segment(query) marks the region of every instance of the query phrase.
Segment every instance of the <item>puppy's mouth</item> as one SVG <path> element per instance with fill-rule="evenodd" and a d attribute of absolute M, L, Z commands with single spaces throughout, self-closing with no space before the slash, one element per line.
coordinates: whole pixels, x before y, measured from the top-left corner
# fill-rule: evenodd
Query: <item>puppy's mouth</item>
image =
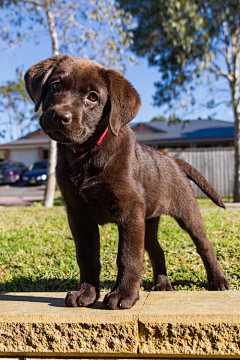
<path fill-rule="evenodd" d="M 40 119 L 40 125 L 45 133 L 53 140 L 65 145 L 74 146 L 82 145 L 91 135 L 92 131 L 86 126 L 78 126 L 72 127 L 72 126 L 65 128 L 66 127 L 62 128 L 61 127 L 60 125 L 56 126 L 49 121 L 47 117 L 42 116 Z"/>
<path fill-rule="evenodd" d="M 52 129 L 49 131 L 45 131 L 45 132 L 51 139 L 56 141 L 62 144 L 74 146 L 76 145 L 80 145 L 86 140 L 84 139 L 87 132 L 86 129 L 83 129 L 80 137 L 76 138 L 73 135 L 73 137 L 70 135 L 66 135 L 60 131 L 58 130 L 52 130 Z"/>
<path fill-rule="evenodd" d="M 63 144 L 71 144 L 72 142 L 69 138 L 64 135 L 59 131 L 49 131 L 51 132 L 46 132 L 47 135 L 53 140 L 54 140 Z"/>

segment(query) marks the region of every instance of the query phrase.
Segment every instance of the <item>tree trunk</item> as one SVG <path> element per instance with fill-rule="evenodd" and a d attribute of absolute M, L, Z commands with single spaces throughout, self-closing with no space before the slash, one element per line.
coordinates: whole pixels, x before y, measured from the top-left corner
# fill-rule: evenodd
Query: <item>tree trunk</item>
<path fill-rule="evenodd" d="M 48 207 L 48 208 L 52 207 L 54 203 L 54 199 L 56 184 L 55 170 L 56 166 L 56 162 L 57 148 L 55 140 L 51 140 L 50 143 L 50 147 L 48 161 L 49 159 L 48 168 L 48 179 L 46 187 L 44 202 L 44 206 Z"/>
<path fill-rule="evenodd" d="M 239 123 L 240 115 L 240 108 L 238 104 L 234 112 L 235 118 L 234 138 L 235 161 L 235 169 L 234 188 L 234 192 L 233 201 L 236 202 L 240 202 L 240 121 Z"/>
<path fill-rule="evenodd" d="M 56 167 L 57 145 L 57 143 L 53 140 L 50 141 L 50 146 L 48 160 L 49 160 L 48 167 L 48 179 L 46 187 L 44 202 L 44 206 L 48 207 L 49 208 L 53 206 L 54 202 L 54 197 L 56 185 L 55 169 Z M 52 13 L 50 8 L 50 4 L 49 0 L 44 0 L 44 7 L 47 15 L 50 33 L 51 33 L 52 43 L 53 55 L 58 55 L 59 53 L 58 36 L 55 27 L 54 17 Z"/>
<path fill-rule="evenodd" d="M 239 33 L 240 29 L 237 29 L 233 37 L 233 63 L 234 75 L 232 84 L 231 88 L 232 92 L 232 101 L 234 112 L 235 123 L 234 132 L 234 138 L 235 160 L 235 170 L 233 198 L 233 202 L 240 202 L 240 113 L 239 94 L 239 90 L 240 76 L 239 72 L 240 62 L 240 55 L 238 45 L 238 41 Z"/>

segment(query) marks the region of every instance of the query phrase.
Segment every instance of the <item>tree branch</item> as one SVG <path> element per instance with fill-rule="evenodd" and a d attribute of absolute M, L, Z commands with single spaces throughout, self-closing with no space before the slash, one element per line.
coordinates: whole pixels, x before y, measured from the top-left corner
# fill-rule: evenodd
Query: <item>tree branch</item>
<path fill-rule="evenodd" d="M 228 73 L 224 72 L 217 64 L 211 61 L 210 60 L 210 64 L 214 67 L 214 69 L 210 68 L 211 67 L 206 66 L 206 70 L 214 73 L 218 75 L 218 76 L 222 76 L 226 78 L 230 81 L 234 80 L 233 79 L 233 77 L 232 72 Z"/>
<path fill-rule="evenodd" d="M 78 23 L 79 22 L 74 21 L 69 18 L 68 17 L 67 21 L 75 26 L 80 29 L 85 31 L 86 32 L 92 31 L 93 34 L 95 32 L 91 30 L 93 29 L 90 29 L 83 25 Z M 61 18 L 61 16 L 57 16 L 59 15 L 55 16 L 57 18 Z"/>
<path fill-rule="evenodd" d="M 220 105 L 224 104 L 231 105 L 231 102 L 226 100 L 222 101 L 221 101 L 215 104 L 210 105 L 206 104 L 200 104 L 202 103 L 198 104 L 203 107 L 206 107 L 210 109 L 213 109 L 219 106 Z"/>
<path fill-rule="evenodd" d="M 228 47 L 229 45 L 229 36 L 227 27 L 227 23 L 225 20 L 223 23 L 223 31 L 225 38 L 225 42 L 227 45 Z"/>
<path fill-rule="evenodd" d="M 197 68 L 197 69 L 201 70 L 205 70 L 210 72 L 218 76 L 220 76 L 224 77 L 230 81 L 233 81 L 233 76 L 231 73 L 229 74 L 225 72 L 220 68 L 219 68 L 217 64 L 216 64 L 211 61 L 209 61 L 209 65 L 210 63 L 214 68 L 208 66 L 208 63 L 205 61 L 203 61 L 200 63 L 194 60 L 193 59 L 193 63 Z"/>
<path fill-rule="evenodd" d="M 31 0 L 20 0 L 20 2 L 26 3 L 36 6 L 40 7 L 44 7 L 44 3 L 43 2 L 39 2 L 39 3 L 35 1 Z"/>
<path fill-rule="evenodd" d="M 56 32 L 54 17 L 52 13 L 50 8 L 50 4 L 49 0 L 44 0 L 44 8 L 46 12 L 48 20 L 49 28 L 51 36 L 53 49 L 53 55 L 58 55 L 59 53 L 59 48 L 57 30 Z"/>

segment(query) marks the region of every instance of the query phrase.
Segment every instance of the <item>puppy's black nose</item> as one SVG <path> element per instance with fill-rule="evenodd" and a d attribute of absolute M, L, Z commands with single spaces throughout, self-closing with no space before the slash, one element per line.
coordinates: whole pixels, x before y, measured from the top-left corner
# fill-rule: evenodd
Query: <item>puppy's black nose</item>
<path fill-rule="evenodd" d="M 64 125 L 71 123 L 72 119 L 72 115 L 71 112 L 62 110 L 58 110 L 53 112 L 52 118 L 54 121 L 55 122 L 60 122 Z"/>

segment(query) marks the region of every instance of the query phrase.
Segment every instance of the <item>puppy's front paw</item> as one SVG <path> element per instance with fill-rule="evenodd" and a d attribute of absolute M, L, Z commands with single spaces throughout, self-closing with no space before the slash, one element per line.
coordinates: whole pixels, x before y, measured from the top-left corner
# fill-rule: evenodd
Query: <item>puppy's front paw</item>
<path fill-rule="evenodd" d="M 127 293 L 125 293 L 121 291 L 116 290 L 106 294 L 106 295 L 103 301 L 103 307 L 106 308 L 115 310 L 118 309 L 130 309 L 136 302 L 139 298 L 139 292 Z"/>
<path fill-rule="evenodd" d="M 224 274 L 221 274 L 217 276 L 212 280 L 209 280 L 208 283 L 208 290 L 223 291 L 230 289 L 230 285 L 227 279 Z"/>
<path fill-rule="evenodd" d="M 99 289 L 90 284 L 86 283 L 82 283 L 79 290 L 75 291 L 69 291 L 66 296 L 65 301 L 66 306 L 71 307 L 77 307 L 77 306 L 81 307 L 85 307 L 95 303 L 97 300 L 99 296 Z"/>
<path fill-rule="evenodd" d="M 173 291 L 173 289 L 169 280 L 167 276 L 163 275 L 158 275 L 158 277 L 156 283 L 152 288 L 151 290 L 154 291 Z"/>

